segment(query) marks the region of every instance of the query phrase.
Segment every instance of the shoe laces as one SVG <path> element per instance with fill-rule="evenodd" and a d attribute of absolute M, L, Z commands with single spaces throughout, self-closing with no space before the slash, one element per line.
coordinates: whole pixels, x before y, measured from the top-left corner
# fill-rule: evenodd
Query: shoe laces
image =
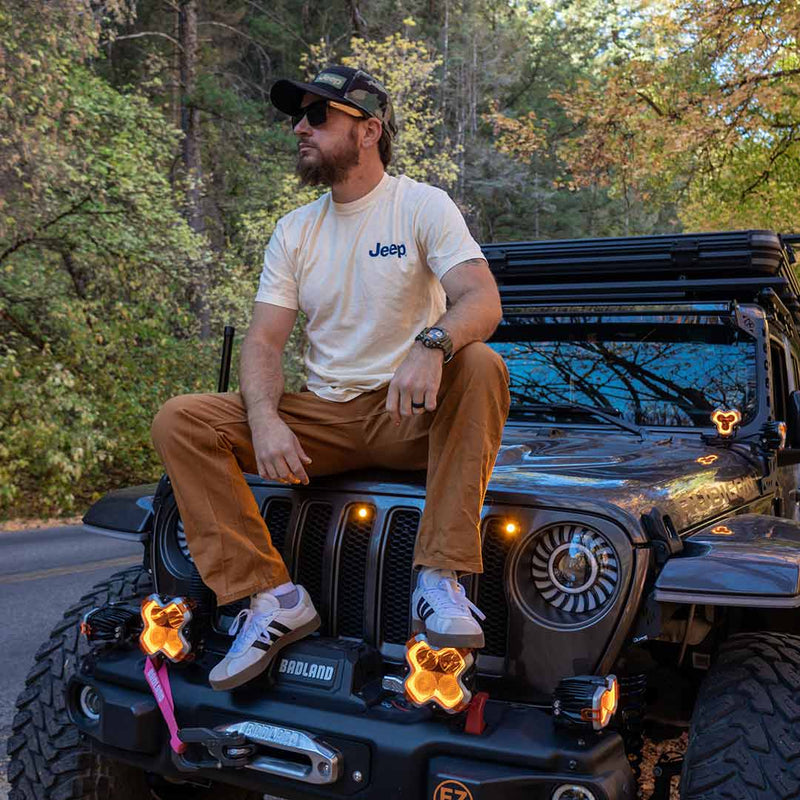
<path fill-rule="evenodd" d="M 435 610 L 444 612 L 452 616 L 469 617 L 471 611 L 481 620 L 485 620 L 485 616 L 476 605 L 467 598 L 464 587 L 453 578 L 443 578 L 434 586 L 429 599 Z"/>
<path fill-rule="evenodd" d="M 256 613 L 252 608 L 245 608 L 239 612 L 228 630 L 228 634 L 236 637 L 229 651 L 229 655 L 237 656 L 246 651 L 258 638 L 262 637 L 267 627 L 276 615 L 279 609 L 275 609 L 265 613 Z"/>

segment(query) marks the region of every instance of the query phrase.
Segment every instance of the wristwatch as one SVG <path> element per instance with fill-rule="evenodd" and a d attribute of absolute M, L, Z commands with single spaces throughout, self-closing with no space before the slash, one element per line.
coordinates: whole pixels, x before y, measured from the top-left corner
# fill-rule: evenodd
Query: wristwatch
<path fill-rule="evenodd" d="M 426 347 L 430 348 L 441 349 L 444 353 L 444 363 L 448 363 L 453 357 L 453 346 L 449 335 L 444 329 L 437 327 L 426 327 L 415 337 L 415 341 L 419 341 Z"/>

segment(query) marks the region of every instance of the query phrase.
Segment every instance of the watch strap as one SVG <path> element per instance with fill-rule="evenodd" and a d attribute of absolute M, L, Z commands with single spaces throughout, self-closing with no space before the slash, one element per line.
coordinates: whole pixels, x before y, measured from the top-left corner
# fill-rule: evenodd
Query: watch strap
<path fill-rule="evenodd" d="M 443 363 L 448 363 L 453 357 L 453 347 L 449 335 L 444 329 L 437 326 L 426 327 L 415 337 L 415 341 L 421 341 L 424 346 L 434 349 L 441 349 L 444 354 L 444 359 Z M 444 332 L 445 339 L 436 339 L 428 335 L 432 328 Z"/>

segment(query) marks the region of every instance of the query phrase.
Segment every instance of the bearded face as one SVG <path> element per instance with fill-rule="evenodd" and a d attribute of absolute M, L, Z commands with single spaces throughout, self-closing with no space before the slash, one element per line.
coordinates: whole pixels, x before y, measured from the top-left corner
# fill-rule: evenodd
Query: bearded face
<path fill-rule="evenodd" d="M 347 134 L 338 139 L 335 143 L 326 143 L 323 147 L 319 144 L 301 140 L 298 145 L 298 153 L 296 171 L 302 186 L 317 185 L 331 185 L 344 181 L 350 170 L 360 163 L 360 151 L 357 125 L 353 124 Z"/>

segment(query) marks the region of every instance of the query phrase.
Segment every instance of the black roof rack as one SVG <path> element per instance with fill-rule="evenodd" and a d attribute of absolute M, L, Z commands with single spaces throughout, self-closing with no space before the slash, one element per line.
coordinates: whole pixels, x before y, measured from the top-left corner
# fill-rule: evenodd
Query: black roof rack
<path fill-rule="evenodd" d="M 708 233 L 484 244 L 482 248 L 497 282 L 504 304 L 629 301 L 678 300 L 736 300 L 740 302 L 765 302 L 776 296 L 800 326 L 800 284 L 792 266 L 795 260 L 792 244 L 800 244 L 800 234 L 780 235 L 772 231 L 752 230 Z"/>

